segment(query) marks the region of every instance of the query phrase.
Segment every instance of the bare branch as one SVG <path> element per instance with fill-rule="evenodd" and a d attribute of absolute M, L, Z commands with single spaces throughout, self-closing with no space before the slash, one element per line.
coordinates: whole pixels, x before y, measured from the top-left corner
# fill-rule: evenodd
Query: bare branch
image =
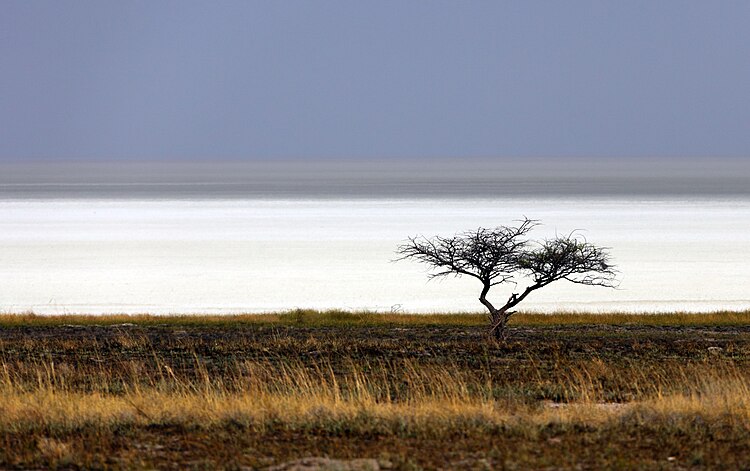
<path fill-rule="evenodd" d="M 616 271 L 610 260 L 608 249 L 593 245 L 574 232 L 532 244 L 527 237 L 528 233 L 538 225 L 537 221 L 524 218 L 515 226 L 502 226 L 491 229 L 481 228 L 457 234 L 452 237 L 437 236 L 430 238 L 422 236 L 408 238 L 406 242 L 397 248 L 398 260 L 413 259 L 427 264 L 433 269 L 429 278 L 466 275 L 479 279 L 484 285 L 478 300 L 489 310 L 491 327 L 489 332 L 498 337 L 503 336 L 506 322 L 514 312 L 510 310 L 521 302 L 534 291 L 558 280 L 567 280 L 574 283 L 595 286 L 616 287 Z M 515 275 L 527 275 L 533 282 L 520 293 L 512 293 L 504 305 L 498 309 L 486 297 L 491 287 L 503 284 L 516 284 Z"/>
<path fill-rule="evenodd" d="M 517 270 L 517 258 L 528 243 L 524 236 L 537 225 L 537 222 L 529 219 L 523 219 L 518 226 L 503 226 L 492 229 L 482 228 L 457 234 L 452 237 L 436 236 L 432 238 L 421 236 L 408 238 L 406 242 L 397 248 L 397 254 L 402 256 L 396 260 L 413 259 L 425 263 L 436 269 L 430 276 L 437 277 L 452 275 L 468 275 L 494 285 L 511 281 L 513 277 L 512 273 Z"/>
<path fill-rule="evenodd" d="M 612 287 L 616 286 L 616 272 L 607 248 L 599 247 L 572 233 L 566 236 L 560 236 L 542 241 L 537 248 L 526 251 L 519 259 L 519 269 L 529 274 L 537 284 L 543 282 L 548 283 L 563 279 L 579 284 Z"/>

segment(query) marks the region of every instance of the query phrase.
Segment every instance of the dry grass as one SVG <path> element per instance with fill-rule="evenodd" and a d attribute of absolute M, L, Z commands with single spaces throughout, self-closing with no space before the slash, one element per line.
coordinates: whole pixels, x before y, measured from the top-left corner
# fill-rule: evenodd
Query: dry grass
<path fill-rule="evenodd" d="M 307 309 L 271 313 L 220 315 L 154 315 L 150 314 L 82 315 L 39 315 L 32 312 L 17 314 L 0 314 L 0 326 L 6 327 L 19 326 L 108 325 L 131 324 L 146 326 L 168 325 L 181 326 L 281 325 L 286 326 L 341 326 L 345 325 L 364 326 L 391 325 L 416 326 L 437 325 L 464 326 L 478 326 L 487 324 L 487 316 L 482 313 L 441 313 L 425 314 L 383 313 L 334 310 L 322 311 Z M 571 311 L 546 314 L 521 312 L 512 317 L 511 324 L 519 326 L 602 325 L 650 325 L 659 326 L 724 325 L 746 325 L 750 323 L 750 311 L 720 311 L 700 313 L 681 312 L 669 313 L 584 313 Z"/>
<path fill-rule="evenodd" d="M 236 365 L 233 376 L 215 378 L 198 362 L 193 380 L 178 376 L 168 364 L 157 359 L 157 369 L 144 373 L 143 365 L 132 364 L 130 369 L 119 372 L 104 368 L 75 371 L 44 362 L 29 366 L 2 364 L 0 380 L 0 431 L 54 432 L 65 433 L 89 427 L 108 429 L 130 426 L 175 425 L 210 428 L 232 420 L 260 433 L 276 428 L 334 433 L 342 429 L 359 434 L 449 436 L 458 429 L 467 434 L 512 429 L 517 433 L 533 435 L 550 426 L 599 426 L 626 418 L 656 421 L 678 417 L 730 420 L 733 426 L 750 428 L 750 373 L 730 364 L 672 365 L 659 371 L 623 371 L 599 360 L 572 363 L 563 367 L 559 379 L 566 402 L 529 402 L 522 397 L 499 395 L 490 372 L 477 375 L 452 366 L 425 366 L 410 362 L 365 364 L 346 358 L 347 369 L 337 372 L 330 363 L 307 365 L 299 363 L 246 362 Z M 617 403 L 607 402 L 606 382 L 617 375 L 644 380 L 629 402 Z M 71 386 L 68 377 L 84 374 L 96 380 L 86 388 Z M 53 442 L 43 442 L 51 451 Z"/>
<path fill-rule="evenodd" d="M 306 456 L 373 457 L 398 469 L 448 467 L 591 468 L 748 467 L 750 458 L 740 452 L 750 446 L 750 331 L 739 323 L 748 313 L 736 313 L 729 323 L 718 314 L 676 315 L 629 326 L 615 323 L 618 315 L 605 316 L 605 323 L 580 325 L 587 315 L 521 316 L 507 344 L 487 344 L 481 316 L 441 317 L 423 324 L 406 315 L 367 315 L 367 324 L 355 314 L 301 313 L 269 318 L 239 316 L 226 325 L 216 316 L 202 319 L 150 316 L 103 318 L 48 318 L 32 315 L 0 332 L 0 467 L 162 468 L 177 465 L 182 468 L 261 467 Z M 695 316 L 689 327 L 674 325 L 682 316 Z"/>
<path fill-rule="evenodd" d="M 486 316 L 473 313 L 421 314 L 402 314 L 398 313 L 388 314 L 363 311 L 355 312 L 334 310 L 328 311 L 319 311 L 307 309 L 299 309 L 276 313 L 219 315 L 201 315 L 197 314 L 185 315 L 175 314 L 163 315 L 141 314 L 85 315 L 72 314 L 66 315 L 39 315 L 31 312 L 19 314 L 0 314 L 0 326 L 51 326 L 74 325 L 106 325 L 133 324 L 145 326 L 167 325 L 190 326 L 276 325 L 336 326 L 341 325 L 477 325 L 486 321 Z"/>

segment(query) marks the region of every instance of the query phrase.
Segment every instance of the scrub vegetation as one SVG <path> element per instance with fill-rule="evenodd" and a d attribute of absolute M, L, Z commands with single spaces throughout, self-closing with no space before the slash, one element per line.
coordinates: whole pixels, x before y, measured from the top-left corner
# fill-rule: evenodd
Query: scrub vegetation
<path fill-rule="evenodd" d="M 563 313 L 551 315 L 519 313 L 512 318 L 510 341 L 487 343 L 485 314 L 407 315 L 298 310 L 290 313 L 228 316 L 66 316 L 0 315 L 0 468 L 163 468 L 292 469 L 295 461 L 304 459 L 332 469 L 646 468 L 661 469 L 750 467 L 750 312 L 652 315 Z"/>

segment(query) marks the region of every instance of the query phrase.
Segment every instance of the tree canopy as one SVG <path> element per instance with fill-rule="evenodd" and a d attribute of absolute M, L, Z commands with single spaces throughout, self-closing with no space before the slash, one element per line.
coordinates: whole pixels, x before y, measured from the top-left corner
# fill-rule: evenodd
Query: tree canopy
<path fill-rule="evenodd" d="M 481 280 L 483 287 L 478 300 L 489 310 L 491 334 L 498 338 L 504 336 L 507 320 L 514 313 L 512 309 L 524 300 L 532 292 L 559 280 L 566 280 L 577 284 L 610 287 L 616 287 L 616 271 L 607 249 L 588 242 L 579 234 L 575 232 L 562 236 L 534 241 L 527 236 L 540 222 L 525 218 L 516 225 L 491 228 L 479 228 L 460 233 L 451 237 L 437 236 L 429 238 L 423 236 L 409 237 L 406 242 L 398 247 L 399 260 L 412 259 L 425 263 L 434 269 L 428 276 L 435 278 L 449 276 L 469 276 Z M 523 280 L 527 281 L 523 290 L 514 290 L 503 305 L 497 308 L 486 298 L 491 287 L 503 284 L 513 284 L 517 289 Z"/>

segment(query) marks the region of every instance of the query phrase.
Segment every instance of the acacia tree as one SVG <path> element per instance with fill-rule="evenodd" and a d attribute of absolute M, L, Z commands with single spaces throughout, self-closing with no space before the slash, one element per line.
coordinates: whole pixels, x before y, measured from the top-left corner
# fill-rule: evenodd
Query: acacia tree
<path fill-rule="evenodd" d="M 544 287 L 555 281 L 566 280 L 578 284 L 611 287 L 616 285 L 616 272 L 606 248 L 595 246 L 575 233 L 534 242 L 528 238 L 529 232 L 539 225 L 537 221 L 525 218 L 515 226 L 501 226 L 493 229 L 481 228 L 460 233 L 452 237 L 409 237 L 406 242 L 397 248 L 398 260 L 413 259 L 430 265 L 433 269 L 428 277 L 467 276 L 477 278 L 484 285 L 478 299 L 488 310 L 490 323 L 489 334 L 497 339 L 505 338 L 507 320 L 515 313 L 513 309 L 534 291 Z M 515 289 L 501 307 L 495 307 L 486 297 L 493 286 L 512 283 L 517 289 L 522 279 L 527 283 L 522 290 Z"/>

